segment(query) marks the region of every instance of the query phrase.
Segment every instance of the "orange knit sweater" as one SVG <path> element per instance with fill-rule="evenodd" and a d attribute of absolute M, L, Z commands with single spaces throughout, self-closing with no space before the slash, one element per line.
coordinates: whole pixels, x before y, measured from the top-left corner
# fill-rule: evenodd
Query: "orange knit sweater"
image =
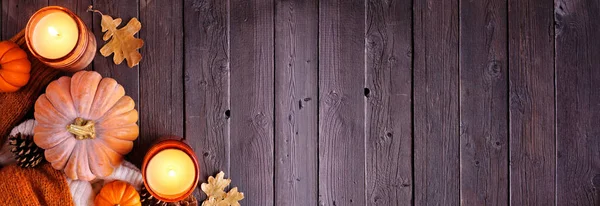
<path fill-rule="evenodd" d="M 52 168 L 50 164 L 46 163 L 34 168 L 22 168 L 13 164 L 0 169 L 0 204 L 5 205 L 24 205 L 31 206 L 42 205 L 55 206 L 53 205 L 68 206 L 73 205 L 73 201 L 69 191 L 69 187 L 66 180 L 66 176 L 63 173 Z"/>

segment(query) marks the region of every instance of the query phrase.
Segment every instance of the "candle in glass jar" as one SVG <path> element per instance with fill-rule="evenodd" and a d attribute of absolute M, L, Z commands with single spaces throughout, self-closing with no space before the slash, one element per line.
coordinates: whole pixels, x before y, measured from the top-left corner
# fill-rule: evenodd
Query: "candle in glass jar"
<path fill-rule="evenodd" d="M 75 47 L 78 41 L 79 31 L 77 24 L 73 18 L 63 11 L 58 10 L 48 14 L 40 19 L 33 29 L 31 41 L 33 49 L 41 56 L 48 59 L 58 59 L 63 57 L 70 53 Z"/>
<path fill-rule="evenodd" d="M 196 168 L 194 162 L 190 156 L 181 150 L 177 149 L 166 149 L 159 152 L 152 157 L 147 164 L 145 176 L 148 186 L 156 193 L 160 196 L 178 196 L 186 193 L 193 185 L 196 179 Z"/>
<path fill-rule="evenodd" d="M 167 136 L 161 138 L 163 140 L 152 146 L 145 155 L 142 167 L 142 175 L 145 187 L 152 196 L 164 202 L 177 202 L 182 200 L 189 196 L 195 189 L 197 185 L 199 177 L 199 167 L 196 156 L 192 148 L 184 142 L 184 139 L 176 136 Z"/>
<path fill-rule="evenodd" d="M 34 13 L 29 20 L 25 29 L 24 34 L 26 43 L 32 55 L 41 62 L 53 68 L 65 71 L 73 72 L 78 71 L 83 69 L 91 63 L 95 56 L 96 50 L 96 42 L 94 34 L 89 31 L 83 21 L 75 14 L 71 11 L 63 7 L 57 6 L 49 6 L 41 9 Z"/>

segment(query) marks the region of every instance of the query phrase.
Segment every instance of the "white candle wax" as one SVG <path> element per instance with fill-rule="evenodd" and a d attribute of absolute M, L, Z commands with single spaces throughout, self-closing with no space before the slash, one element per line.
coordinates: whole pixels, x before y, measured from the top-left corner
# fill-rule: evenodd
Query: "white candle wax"
<path fill-rule="evenodd" d="M 55 11 L 57 12 L 50 13 L 40 19 L 34 27 L 31 40 L 32 46 L 36 53 L 45 58 L 50 59 L 58 59 L 65 56 L 74 49 L 77 43 L 79 34 L 78 26 L 73 18 L 66 13 L 61 11 Z"/>
<path fill-rule="evenodd" d="M 175 196 L 185 194 L 193 185 L 196 173 L 195 166 L 191 157 L 184 152 L 178 149 L 166 149 L 159 152 L 153 157 L 150 159 L 146 168 L 146 178 L 148 186 L 156 193 L 159 195 L 168 196 Z"/>

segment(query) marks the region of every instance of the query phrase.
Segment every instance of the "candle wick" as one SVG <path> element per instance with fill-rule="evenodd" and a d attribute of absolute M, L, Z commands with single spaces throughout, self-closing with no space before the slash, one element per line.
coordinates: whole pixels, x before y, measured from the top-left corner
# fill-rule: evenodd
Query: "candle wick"
<path fill-rule="evenodd" d="M 49 34 L 59 37 L 61 36 L 59 32 L 53 27 L 48 27 L 48 30 Z"/>
<path fill-rule="evenodd" d="M 169 168 L 168 175 L 171 176 L 176 176 L 176 172 L 171 168 Z"/>

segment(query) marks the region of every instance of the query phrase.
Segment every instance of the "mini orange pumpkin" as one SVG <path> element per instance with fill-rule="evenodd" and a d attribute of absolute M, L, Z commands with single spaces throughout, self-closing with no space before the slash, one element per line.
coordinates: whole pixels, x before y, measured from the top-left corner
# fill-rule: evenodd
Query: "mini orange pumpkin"
<path fill-rule="evenodd" d="M 116 206 L 114 205 L 123 206 L 139 206 L 141 205 L 139 193 L 135 189 L 132 185 L 122 181 L 113 181 L 103 186 L 103 187 L 99 193 L 96 197 L 94 202 L 96 206 Z"/>
<path fill-rule="evenodd" d="M 31 66 L 30 62 L 27 58 L 27 54 L 15 43 L 11 41 L 2 41 L 0 44 L 0 92 L 14 92 L 18 90 L 23 86 L 27 84 L 30 77 L 30 72 Z"/>
<path fill-rule="evenodd" d="M 45 150 L 45 158 L 57 170 L 64 170 L 67 176 L 72 179 L 92 180 L 98 177 L 105 177 L 109 175 L 120 165 L 124 155 L 130 152 L 133 146 L 133 142 L 138 136 L 139 131 L 137 123 L 139 113 L 134 109 L 135 103 L 129 96 L 125 96 L 124 88 L 111 78 L 103 78 L 97 72 L 89 71 L 81 71 L 76 73 L 71 77 L 62 77 L 50 83 L 46 89 L 46 93 L 41 95 L 35 103 L 34 114 L 37 124 L 34 129 L 34 143 Z"/>

